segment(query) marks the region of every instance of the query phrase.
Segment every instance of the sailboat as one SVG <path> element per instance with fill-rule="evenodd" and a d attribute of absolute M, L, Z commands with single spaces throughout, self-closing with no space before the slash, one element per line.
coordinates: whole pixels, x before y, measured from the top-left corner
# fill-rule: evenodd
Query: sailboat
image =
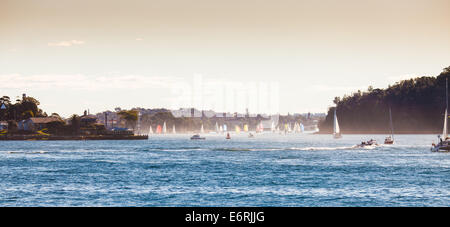
<path fill-rule="evenodd" d="M 149 134 L 153 134 L 152 126 L 150 124 L 149 133 Z"/>
<path fill-rule="evenodd" d="M 219 133 L 220 131 L 219 127 L 217 122 L 216 121 L 215 127 L 216 133 Z"/>
<path fill-rule="evenodd" d="M 334 111 L 334 119 L 333 136 L 335 139 L 342 138 L 342 135 L 341 135 L 339 126 L 337 117 L 336 112 L 336 108 Z"/>
<path fill-rule="evenodd" d="M 176 134 L 176 132 L 175 125 L 173 125 L 172 133 L 175 134 Z"/>
<path fill-rule="evenodd" d="M 236 133 L 240 133 L 241 130 L 239 126 L 237 125 L 235 125 L 235 129 Z"/>
<path fill-rule="evenodd" d="M 257 126 L 256 129 L 256 133 L 260 133 L 264 131 L 264 127 L 261 121 Z"/>
<path fill-rule="evenodd" d="M 203 134 L 204 132 L 204 128 L 202 123 L 201 127 L 200 132 L 201 133 Z"/>
<path fill-rule="evenodd" d="M 248 132 L 248 125 L 246 124 L 244 124 L 244 131 L 247 132 Z"/>
<path fill-rule="evenodd" d="M 385 138 L 384 144 L 393 144 L 394 142 L 393 124 L 392 121 L 391 108 L 389 108 L 390 123 L 391 135 Z"/>
<path fill-rule="evenodd" d="M 294 127 L 294 131 L 295 133 L 299 133 L 303 132 L 300 125 L 302 124 L 300 122 L 300 124 L 296 122 L 295 121 Z"/>
<path fill-rule="evenodd" d="M 304 131 L 304 126 L 301 122 L 299 126 L 300 126 L 300 132 L 303 133 Z"/>
<path fill-rule="evenodd" d="M 439 142 L 437 145 L 433 143 L 432 146 L 431 150 L 432 152 L 445 151 L 450 151 L 450 141 L 448 137 L 447 121 L 448 117 L 448 81 L 446 77 L 446 100 L 447 102 L 444 117 L 444 123 L 442 137 L 440 135 L 438 136 Z"/>
<path fill-rule="evenodd" d="M 162 129 L 161 125 L 157 125 L 156 133 L 159 134 L 161 134 L 162 130 Z"/>
<path fill-rule="evenodd" d="M 162 133 L 165 134 L 167 133 L 166 122 L 164 122 L 162 130 Z"/>
<path fill-rule="evenodd" d="M 271 131 L 274 132 L 275 132 L 275 125 L 274 121 L 272 121 L 271 126 Z"/>

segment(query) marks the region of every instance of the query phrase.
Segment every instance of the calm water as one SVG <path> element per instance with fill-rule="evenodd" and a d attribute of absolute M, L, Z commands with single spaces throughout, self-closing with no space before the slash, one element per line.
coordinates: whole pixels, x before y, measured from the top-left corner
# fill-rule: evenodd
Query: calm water
<path fill-rule="evenodd" d="M 430 153 L 430 145 L 437 136 L 429 135 L 396 135 L 396 144 L 377 147 L 372 149 L 354 149 L 353 145 L 372 138 L 382 143 L 384 135 L 346 135 L 337 141 L 329 135 L 293 134 L 289 135 L 265 134 L 250 139 L 244 134 L 232 135 L 232 140 L 225 140 L 223 135 L 206 135 L 207 139 L 203 141 L 189 141 L 189 135 L 156 136 L 144 141 L 0 141 L 0 206 L 450 206 L 450 153 Z"/>

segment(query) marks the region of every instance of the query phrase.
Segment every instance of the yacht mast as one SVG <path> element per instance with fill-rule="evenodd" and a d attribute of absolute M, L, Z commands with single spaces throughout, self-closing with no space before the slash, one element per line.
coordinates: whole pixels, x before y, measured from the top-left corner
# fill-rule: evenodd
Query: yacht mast
<path fill-rule="evenodd" d="M 391 136 L 392 140 L 394 140 L 393 127 L 392 119 L 391 108 L 389 107 L 390 120 L 391 132 Z"/>

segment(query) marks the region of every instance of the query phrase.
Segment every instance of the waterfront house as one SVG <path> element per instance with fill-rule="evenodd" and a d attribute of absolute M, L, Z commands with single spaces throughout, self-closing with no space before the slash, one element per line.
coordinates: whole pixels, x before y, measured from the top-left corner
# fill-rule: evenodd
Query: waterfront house
<path fill-rule="evenodd" d="M 81 116 L 80 121 L 81 127 L 87 127 L 96 123 L 97 121 L 97 116 L 93 115 L 83 115 L 85 116 Z"/>
<path fill-rule="evenodd" d="M 57 117 L 34 117 L 24 120 L 18 122 L 18 128 L 19 130 L 28 131 L 37 131 L 46 128 L 48 128 L 49 124 L 53 123 L 54 122 L 59 122 L 63 121 L 59 118 Z"/>

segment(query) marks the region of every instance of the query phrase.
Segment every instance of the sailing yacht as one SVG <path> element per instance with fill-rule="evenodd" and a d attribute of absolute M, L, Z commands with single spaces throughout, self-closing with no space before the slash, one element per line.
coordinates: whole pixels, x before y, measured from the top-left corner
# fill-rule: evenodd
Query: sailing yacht
<path fill-rule="evenodd" d="M 342 137 L 339 126 L 337 117 L 336 112 L 336 108 L 334 111 L 334 123 L 333 132 L 333 136 L 335 139 L 342 138 Z"/>
<path fill-rule="evenodd" d="M 446 99 L 447 103 L 444 116 L 444 123 L 442 137 L 440 135 L 438 136 L 439 142 L 438 144 L 434 144 L 433 142 L 431 150 L 432 152 L 445 151 L 450 151 L 450 141 L 448 135 L 447 123 L 448 115 L 448 81 L 446 77 Z"/>
<path fill-rule="evenodd" d="M 237 125 L 235 125 L 235 129 L 236 133 L 240 133 L 241 130 L 239 126 Z"/>
<path fill-rule="evenodd" d="M 442 137 L 440 135 L 438 136 L 439 140 L 439 142 L 437 145 L 433 143 L 432 146 L 431 151 L 435 152 L 442 151 L 450 151 L 450 142 L 448 137 L 447 124 L 447 119 L 448 117 L 447 112 L 447 108 L 445 111 L 444 121 L 444 125 Z M 443 138 L 445 139 L 442 139 Z"/>
<path fill-rule="evenodd" d="M 149 134 L 153 134 L 152 126 L 150 124 L 149 133 Z"/>
<path fill-rule="evenodd" d="M 164 122 L 162 130 L 162 133 L 165 134 L 167 133 L 166 122 Z"/>
<path fill-rule="evenodd" d="M 175 125 L 173 125 L 172 133 L 175 134 L 176 134 L 176 132 Z"/>
<path fill-rule="evenodd" d="M 391 108 L 389 108 L 390 123 L 391 135 L 385 138 L 384 144 L 392 144 L 394 143 L 393 126 L 392 121 Z"/>
<path fill-rule="evenodd" d="M 157 125 L 156 133 L 159 134 L 161 134 L 162 130 L 162 129 L 161 125 Z"/>
<path fill-rule="evenodd" d="M 250 131 L 248 129 L 248 125 L 246 124 L 244 124 L 244 126 L 243 130 L 246 132 Z"/>
<path fill-rule="evenodd" d="M 201 127 L 200 132 L 201 133 L 203 134 L 204 132 L 204 128 L 202 123 Z"/>

